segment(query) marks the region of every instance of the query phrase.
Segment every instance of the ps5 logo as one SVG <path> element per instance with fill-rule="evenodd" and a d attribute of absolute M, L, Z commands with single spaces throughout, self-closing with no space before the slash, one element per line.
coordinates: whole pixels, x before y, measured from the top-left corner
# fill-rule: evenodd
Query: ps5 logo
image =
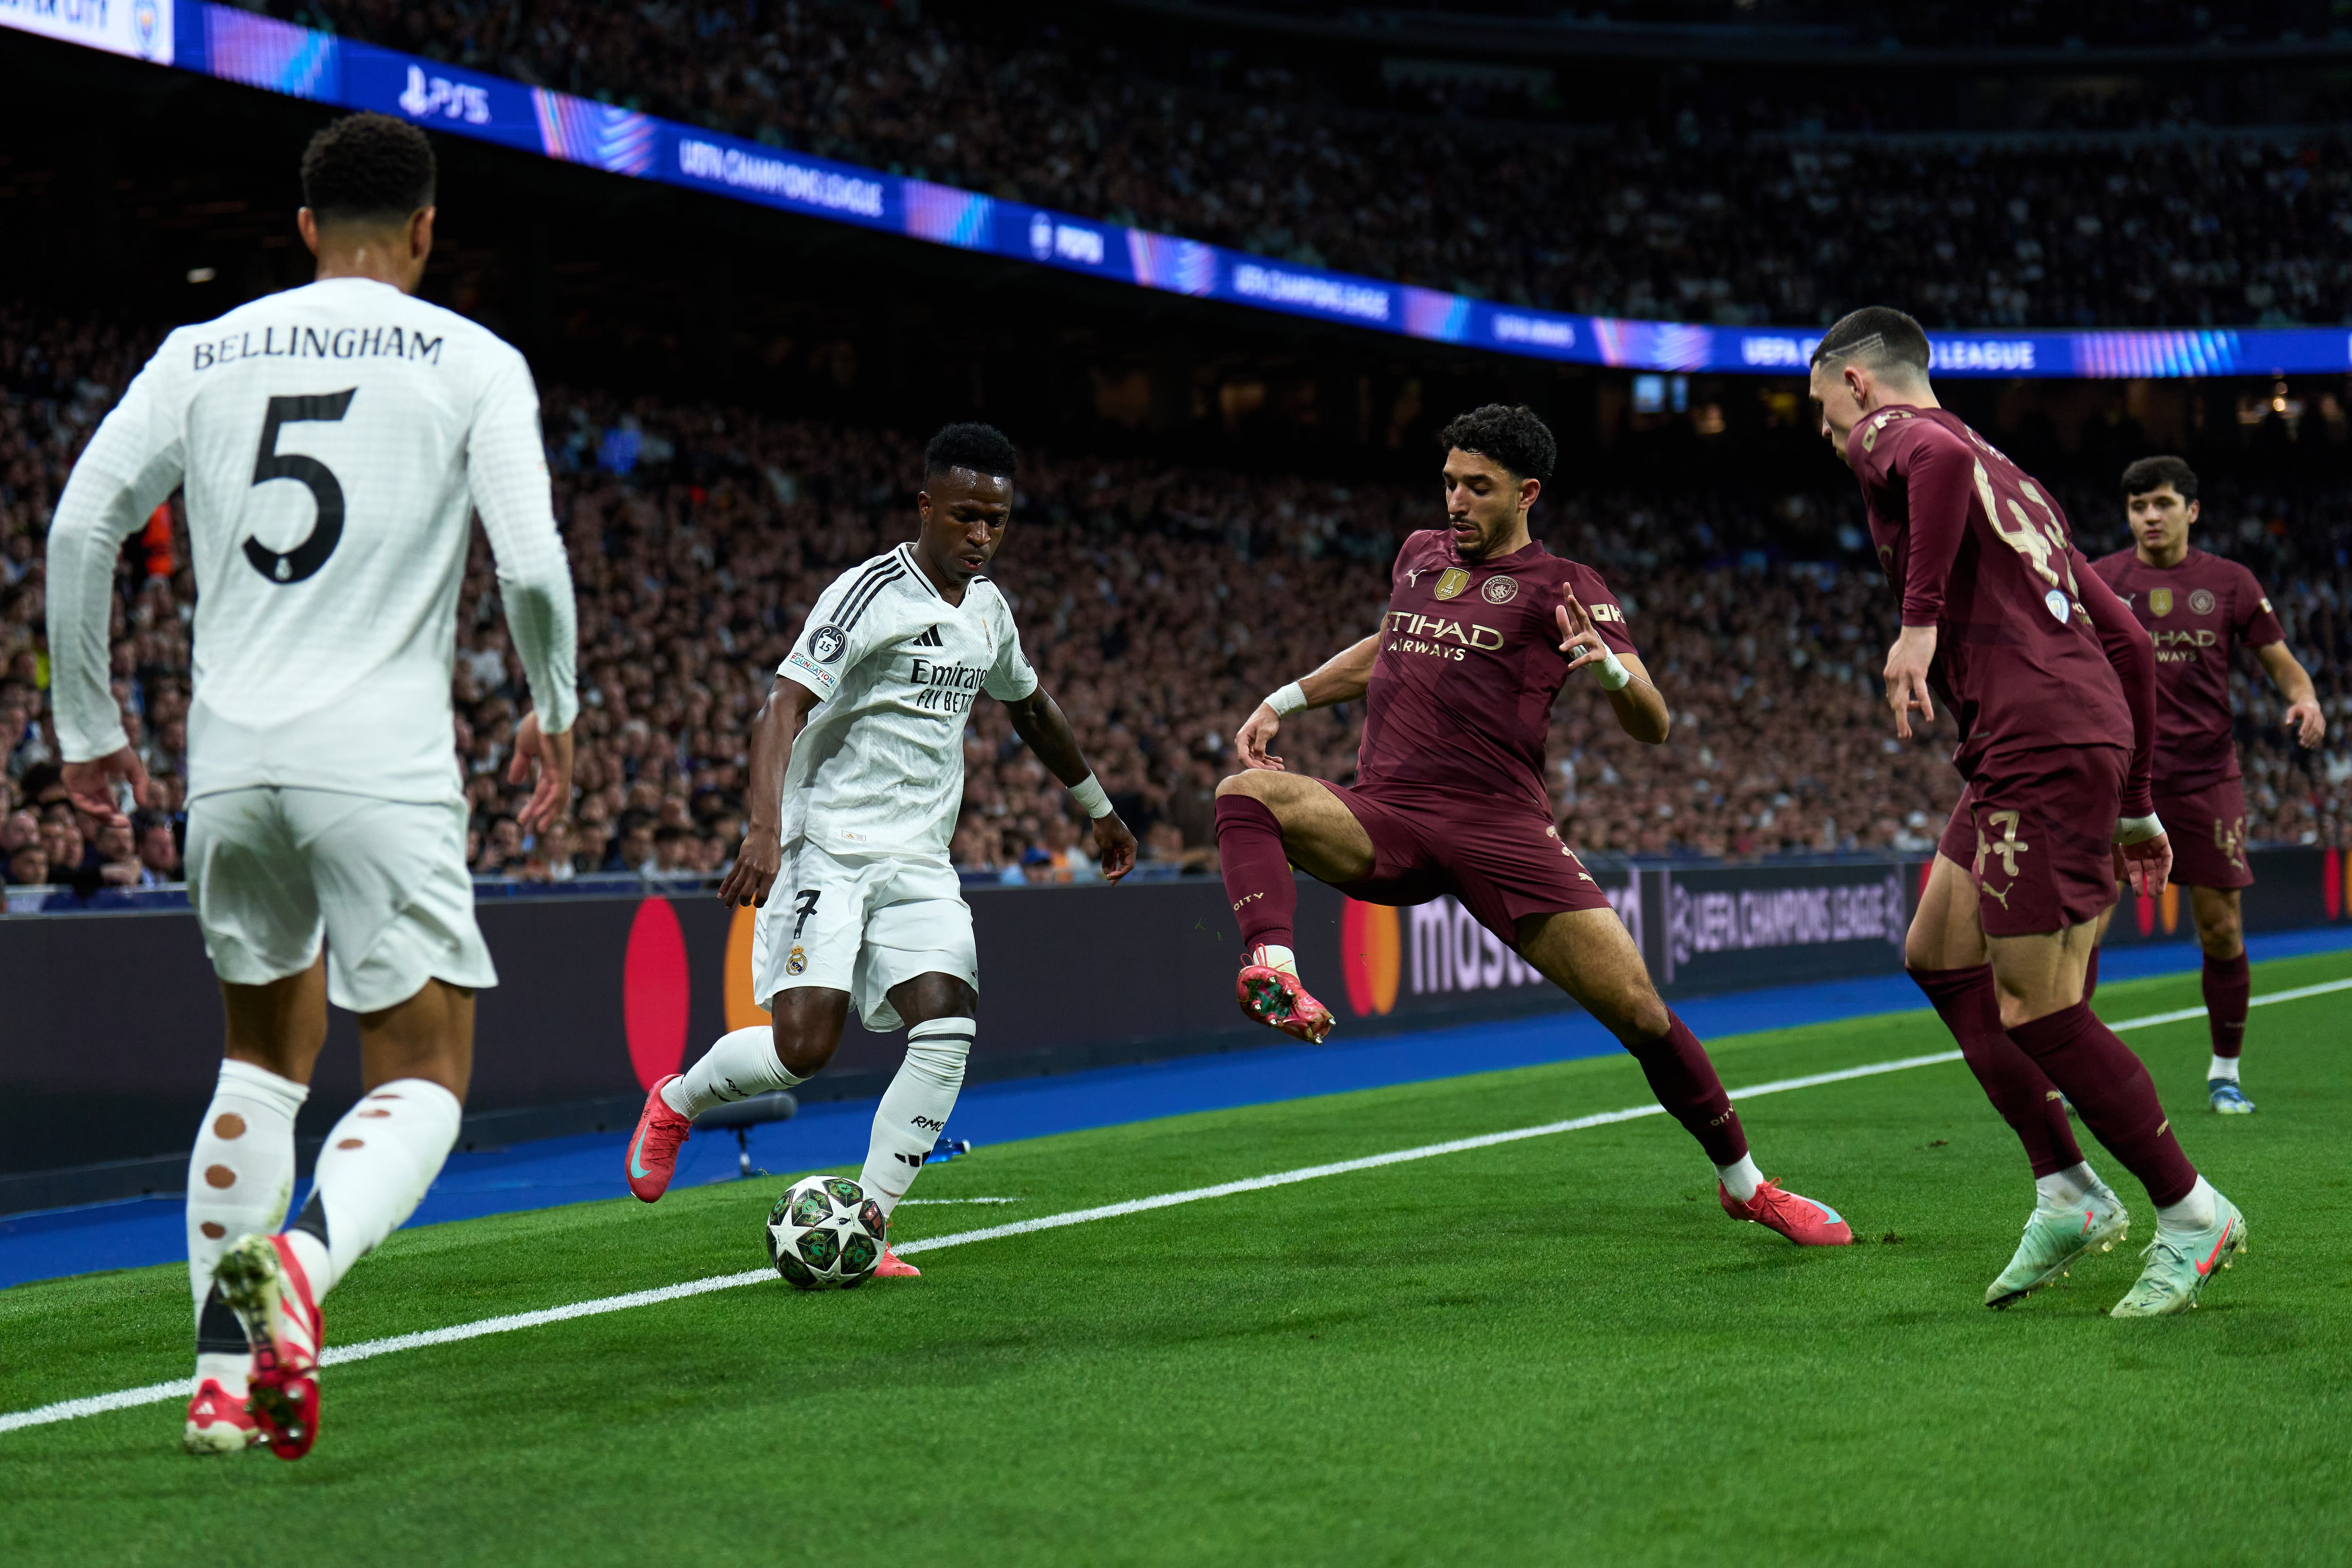
<path fill-rule="evenodd" d="M 1049 259 L 1053 254 L 1055 224 L 1048 216 L 1041 212 L 1033 215 L 1029 226 L 1029 242 L 1034 255 L 1040 261 Z"/>
<path fill-rule="evenodd" d="M 1035 258 L 1041 261 L 1058 259 L 1091 267 L 1104 264 L 1108 252 L 1102 233 L 1080 225 L 1058 223 L 1044 212 L 1033 214 L 1028 231 L 1029 245 Z"/>
<path fill-rule="evenodd" d="M 396 101 L 411 118 L 424 119 L 436 116 L 477 125 L 488 124 L 491 116 L 487 88 L 457 82 L 437 76 L 428 78 L 421 68 L 412 63 L 407 68 L 407 85 Z"/>

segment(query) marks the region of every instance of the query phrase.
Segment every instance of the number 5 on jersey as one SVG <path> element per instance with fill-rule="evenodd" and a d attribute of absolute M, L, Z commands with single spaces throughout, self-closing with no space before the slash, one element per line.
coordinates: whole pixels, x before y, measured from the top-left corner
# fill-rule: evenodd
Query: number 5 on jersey
<path fill-rule="evenodd" d="M 333 472 L 323 462 L 303 454 L 279 454 L 276 449 L 283 425 L 300 422 L 338 422 L 343 419 L 357 390 L 353 388 L 332 394 L 271 397 L 268 401 L 251 484 L 257 487 L 276 479 L 295 479 L 310 487 L 316 503 L 312 531 L 289 552 L 272 551 L 249 534 L 243 543 L 244 553 L 254 568 L 273 584 L 287 584 L 309 579 L 321 568 L 339 542 L 345 514 L 343 492 Z"/>

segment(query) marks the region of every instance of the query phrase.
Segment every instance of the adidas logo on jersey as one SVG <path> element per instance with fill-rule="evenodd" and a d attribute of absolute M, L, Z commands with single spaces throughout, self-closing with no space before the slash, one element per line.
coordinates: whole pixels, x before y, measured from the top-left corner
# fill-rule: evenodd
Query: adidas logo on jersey
<path fill-rule="evenodd" d="M 913 639 L 909 646 L 936 647 L 943 646 L 939 626 L 935 625 L 928 628 L 919 636 Z"/>

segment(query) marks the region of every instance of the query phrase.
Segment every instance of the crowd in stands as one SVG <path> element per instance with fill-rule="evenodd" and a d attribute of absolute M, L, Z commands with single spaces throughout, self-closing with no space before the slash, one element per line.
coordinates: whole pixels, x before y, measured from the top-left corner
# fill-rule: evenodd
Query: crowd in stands
<path fill-rule="evenodd" d="M 493 565 L 478 535 L 460 602 L 454 742 L 474 812 L 473 861 L 480 876 L 560 880 L 601 871 L 703 877 L 726 865 L 740 837 L 747 726 L 815 596 L 837 573 L 910 535 L 922 437 L 551 388 L 544 414 L 555 500 L 579 591 L 582 712 L 573 820 L 533 843 L 515 825 L 520 795 L 501 779 L 528 693 L 500 617 Z M 1875 674 L 1893 632 L 1892 602 L 1869 559 L 1851 489 L 1827 473 L 1820 491 L 1763 499 L 1727 492 L 1591 494 L 1564 482 L 1535 517 L 1549 549 L 1594 563 L 1614 586 L 1677 718 L 1670 744 L 1643 747 L 1620 733 L 1599 693 L 1573 683 L 1555 709 L 1549 782 L 1566 837 L 1589 851 L 1749 856 L 1779 851 L 1928 847 L 1957 792 L 1948 721 L 1909 746 L 1892 739 Z M 1033 450 L 1018 477 L 1016 522 L 992 574 L 1016 609 L 1032 661 L 1071 720 L 1098 774 L 1156 865 L 1179 871 L 1213 864 L 1213 787 L 1235 765 L 1229 738 L 1259 699 L 1378 625 L 1396 543 L 1440 517 L 1437 487 L 1244 474 Z M 113 635 L 114 687 L 157 788 L 126 833 L 79 816 L 62 799 L 42 630 L 43 531 L 77 452 L 152 342 L 112 328 L 0 307 L 0 855 L 11 882 L 138 888 L 176 879 L 184 808 L 194 582 L 176 503 L 124 552 Z M 2247 560 L 2263 576 L 2336 723 L 2325 754 L 2292 754 L 2277 731 L 2278 702 L 2241 675 L 2252 839 L 2352 844 L 2351 623 L 2352 495 L 2339 486 L 2262 495 L 2209 480 L 2203 543 Z M 1056 882 L 1092 875 L 1069 796 L 1013 735 L 1001 707 L 981 701 L 971 715 L 955 859 L 973 878 Z M 1276 746 L 1295 769 L 1347 781 L 1361 713 L 1342 708 L 1293 717 Z M 1841 560 L 1790 563 L 1769 547 L 1805 517 L 1836 517 Z M 2124 543 L 2114 498 L 2095 489 L 2065 497 L 2093 544 Z"/>
<path fill-rule="evenodd" d="M 924 16 L 920 6 L 809 0 L 680 0 L 614 7 L 574 0 L 272 0 L 278 12 L 358 37 L 805 151 L 1297 261 L 1536 306 L 1625 317 L 1808 325 L 1898 293 L 1930 326 L 2229 325 L 2352 321 L 2352 144 L 2336 136 L 2034 147 L 1749 136 L 1749 126 L 1818 124 L 1821 110 L 1782 102 L 1734 115 L 1691 107 L 1628 123 L 1585 127 L 1363 110 L 1286 65 L 1236 69 L 1215 86 L 1168 78 L 1169 61 L 1097 35 Z M 2102 94 L 2059 113 L 2058 123 L 2175 117 L 2173 106 Z M 1937 7 L 1955 29 L 2012 10 L 2063 26 L 2074 7 Z"/>

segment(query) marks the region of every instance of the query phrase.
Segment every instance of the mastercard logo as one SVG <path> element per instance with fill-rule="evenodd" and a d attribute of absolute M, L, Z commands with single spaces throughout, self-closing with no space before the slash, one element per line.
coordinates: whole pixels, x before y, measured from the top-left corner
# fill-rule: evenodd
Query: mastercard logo
<path fill-rule="evenodd" d="M 1389 1014 L 1395 1004 L 1400 977 L 1402 947 L 1399 919 L 1394 908 L 1346 900 L 1339 926 L 1342 963 L 1347 995 L 1352 1010 L 1358 1017 Z"/>
<path fill-rule="evenodd" d="M 670 900 L 651 896 L 641 902 L 633 916 L 623 963 L 623 1012 L 625 1034 L 632 1066 L 642 1087 L 647 1089 L 683 1068 L 690 1026 L 692 979 L 686 937 Z M 735 910 L 730 926 L 722 977 L 725 1025 L 729 1031 L 770 1022 L 770 1016 L 752 997 L 751 949 L 756 910 L 745 905 Z"/>

